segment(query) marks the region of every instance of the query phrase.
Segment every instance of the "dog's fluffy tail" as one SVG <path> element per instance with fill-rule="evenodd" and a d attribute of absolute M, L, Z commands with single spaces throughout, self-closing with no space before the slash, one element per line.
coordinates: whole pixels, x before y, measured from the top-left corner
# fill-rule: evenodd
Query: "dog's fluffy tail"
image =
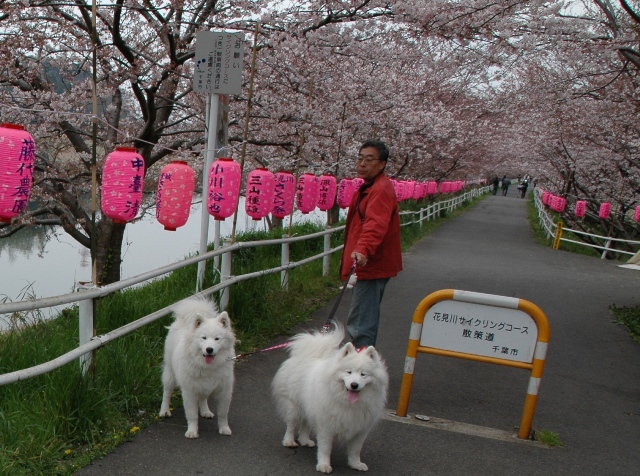
<path fill-rule="evenodd" d="M 218 313 L 215 303 L 202 296 L 194 296 L 179 302 L 173 307 L 173 311 L 176 325 L 191 325 L 198 319 L 203 319 L 215 317 Z"/>
<path fill-rule="evenodd" d="M 334 351 L 340 347 L 345 336 L 344 327 L 338 323 L 334 323 L 331 330 L 327 332 L 316 331 L 297 334 L 291 339 L 291 343 L 287 349 L 291 356 L 295 356 L 299 358 L 304 358 L 311 359 L 329 357 Z"/>

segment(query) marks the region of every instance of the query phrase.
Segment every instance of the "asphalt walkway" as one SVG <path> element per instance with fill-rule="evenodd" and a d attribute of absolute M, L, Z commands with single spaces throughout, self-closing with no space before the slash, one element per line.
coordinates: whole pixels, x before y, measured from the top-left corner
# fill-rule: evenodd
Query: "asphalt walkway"
<path fill-rule="evenodd" d="M 372 475 L 640 475 L 640 347 L 629 336 L 625 328 L 613 322 L 608 306 L 640 306 L 640 271 L 618 267 L 614 262 L 554 250 L 535 243 L 527 219 L 526 201 L 515 197 L 515 189 L 511 196 L 489 196 L 456 219 L 447 222 L 404 254 L 404 271 L 388 285 L 383 302 L 383 319 L 377 348 L 386 360 L 390 372 L 389 413 L 374 429 L 364 445 L 362 457 Z M 126 475 L 315 475 L 315 449 L 290 449 L 280 446 L 284 430 L 270 397 L 270 381 L 287 352 L 278 350 L 251 356 L 236 366 L 236 384 L 229 419 L 233 436 L 219 436 L 215 420 L 200 420 L 200 439 L 185 439 L 186 422 L 182 410 L 140 432 L 132 441 L 76 473 L 83 476 Z M 556 432 L 565 446 L 552 449 L 513 437 L 520 422 L 529 376 L 527 370 L 423 354 L 418 357 L 408 414 L 428 415 L 432 420 L 424 424 L 414 418 L 399 420 L 392 417 L 398 401 L 412 314 L 421 300 L 434 291 L 448 288 L 527 299 L 541 308 L 549 318 L 551 335 L 532 428 Z M 332 454 L 333 475 L 359 474 L 347 466 L 345 448 L 337 445 Z M 316 312 L 304 329 L 318 329 L 326 319 L 334 303 L 330 303 Z M 350 298 L 348 291 L 338 310 L 337 319 L 345 320 Z"/>

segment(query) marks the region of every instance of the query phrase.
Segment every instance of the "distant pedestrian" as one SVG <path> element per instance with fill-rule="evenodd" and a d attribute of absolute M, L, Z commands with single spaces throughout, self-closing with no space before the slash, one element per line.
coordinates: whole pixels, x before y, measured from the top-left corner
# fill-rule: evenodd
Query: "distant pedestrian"
<path fill-rule="evenodd" d="M 518 187 L 518 189 L 520 193 L 520 198 L 525 198 L 526 193 L 528 186 L 528 181 L 525 179 Z"/>
<path fill-rule="evenodd" d="M 492 182 L 493 188 L 493 195 L 496 195 L 499 186 L 500 180 L 496 175 Z"/>
<path fill-rule="evenodd" d="M 511 183 L 511 181 L 505 174 L 502 179 L 502 195 L 505 196 L 507 195 L 509 186 Z"/>

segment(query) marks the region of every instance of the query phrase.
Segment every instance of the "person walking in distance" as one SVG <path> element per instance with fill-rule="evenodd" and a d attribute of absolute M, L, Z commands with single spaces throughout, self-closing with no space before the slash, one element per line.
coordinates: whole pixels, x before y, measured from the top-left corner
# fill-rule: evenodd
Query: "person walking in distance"
<path fill-rule="evenodd" d="M 390 151 L 382 141 L 372 140 L 362 143 L 356 162 L 357 175 L 365 181 L 353 196 L 347 215 L 343 250 L 341 260 L 340 276 L 343 281 L 347 279 L 355 261 L 357 280 L 353 288 L 353 294 L 347 324 L 347 331 L 353 343 L 357 347 L 376 345 L 380 316 L 380 307 L 385 287 L 391 277 L 395 277 L 402 269 L 399 210 L 396 195 L 392 184 L 384 172 Z"/>
<path fill-rule="evenodd" d="M 505 174 L 502 179 L 502 195 L 505 196 L 507 195 L 509 186 L 511 183 L 511 181 Z"/>

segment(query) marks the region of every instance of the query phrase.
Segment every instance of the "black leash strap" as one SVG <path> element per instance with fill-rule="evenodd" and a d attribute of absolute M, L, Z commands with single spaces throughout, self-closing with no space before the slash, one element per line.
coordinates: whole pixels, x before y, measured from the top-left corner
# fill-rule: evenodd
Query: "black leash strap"
<path fill-rule="evenodd" d="M 326 333 L 330 331 L 334 318 L 342 298 L 345 292 L 346 292 L 347 286 L 355 270 L 356 266 L 356 261 L 354 260 L 348 276 L 344 284 L 341 292 L 337 300 L 336 300 L 328 318 L 324 325 L 322 327 L 321 332 Z"/>

